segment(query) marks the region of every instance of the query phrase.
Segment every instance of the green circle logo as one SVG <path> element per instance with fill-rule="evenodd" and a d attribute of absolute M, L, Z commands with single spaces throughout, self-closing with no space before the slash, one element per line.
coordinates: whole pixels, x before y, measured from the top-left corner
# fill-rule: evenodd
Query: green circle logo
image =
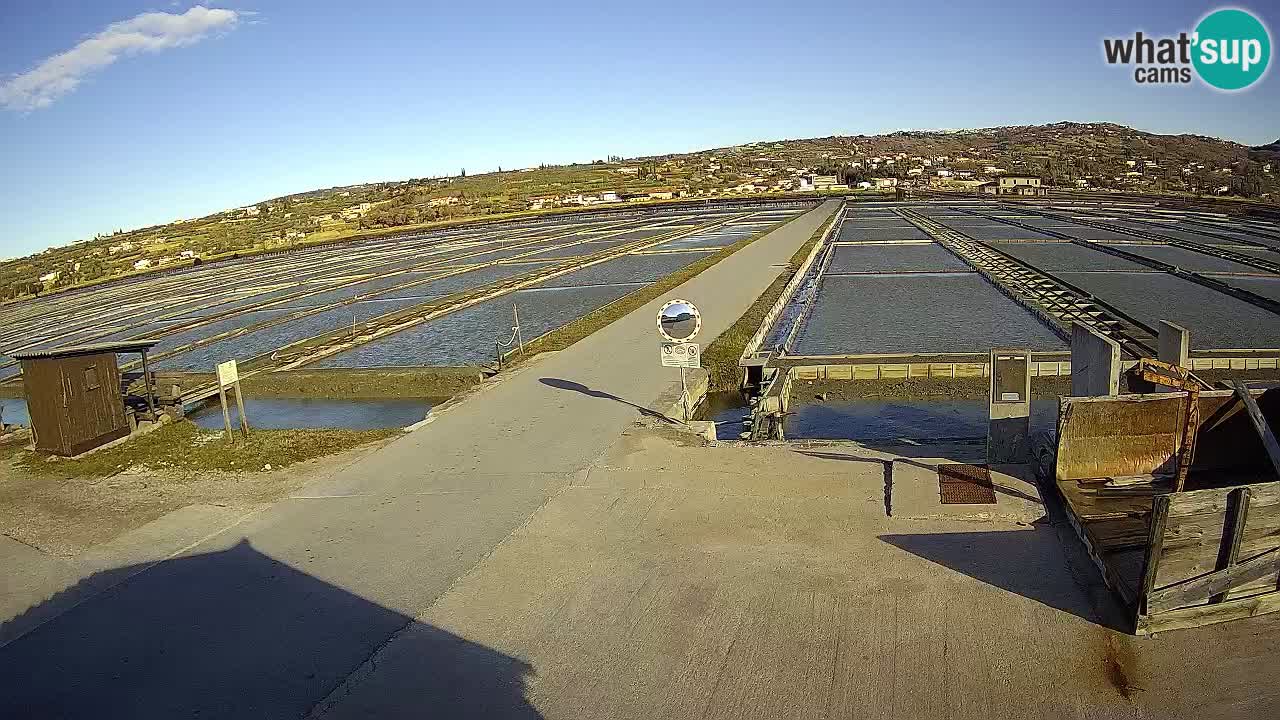
<path fill-rule="evenodd" d="M 1201 79 L 1214 88 L 1230 91 L 1246 88 L 1262 77 L 1269 63 L 1271 45 L 1269 33 L 1261 21 L 1246 11 L 1237 9 L 1221 9 L 1208 14 L 1196 27 L 1192 61 Z"/>

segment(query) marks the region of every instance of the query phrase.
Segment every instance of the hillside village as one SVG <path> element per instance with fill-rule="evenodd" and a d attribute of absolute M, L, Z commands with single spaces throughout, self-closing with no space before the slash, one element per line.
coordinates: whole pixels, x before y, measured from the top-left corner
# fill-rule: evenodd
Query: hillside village
<path fill-rule="evenodd" d="M 1280 197 L 1280 159 L 1274 145 L 1253 148 L 1209 137 L 1154 135 L 1111 123 L 1061 123 L 951 131 L 904 131 L 874 136 L 860 135 L 754 143 L 690 153 L 626 159 L 617 156 L 584 164 L 554 165 L 451 176 L 333 188 L 286 196 L 201 217 L 130 231 L 121 230 L 0 264 L 0 299 L 17 298 L 128 274 L 193 264 L 235 255 L 343 239 L 367 233 L 417 229 L 479 218 L 499 218 L 525 212 L 541 213 L 596 206 L 793 193 L 875 193 L 901 188 L 926 188 L 943 191 L 981 192 L 1002 176 L 1034 177 L 1048 187 L 1229 196 L 1273 203 Z"/>

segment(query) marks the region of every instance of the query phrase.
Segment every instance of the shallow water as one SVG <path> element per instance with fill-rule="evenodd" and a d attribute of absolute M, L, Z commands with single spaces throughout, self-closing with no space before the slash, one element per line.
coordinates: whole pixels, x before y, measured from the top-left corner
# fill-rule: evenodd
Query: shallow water
<path fill-rule="evenodd" d="M 899 440 L 923 441 L 957 438 L 985 438 L 988 431 L 989 409 L 987 400 L 919 401 L 868 400 L 864 401 L 839 401 L 794 406 L 786 421 L 785 432 L 789 439 L 841 439 L 882 441 Z M 1032 400 L 1031 415 L 1031 432 L 1051 429 L 1056 421 L 1057 399 Z"/>
<path fill-rule="evenodd" d="M 20 425 L 29 426 L 30 422 L 25 399 L 21 398 L 0 398 L 0 422 L 6 425 Z"/>
<path fill-rule="evenodd" d="M 922 401 L 866 400 L 793 405 L 783 432 L 788 439 L 811 439 L 877 441 L 922 441 L 985 437 L 988 429 L 988 403 L 984 400 Z M 734 400 L 735 393 L 721 393 L 710 397 L 700 417 L 715 421 L 718 440 L 738 439 L 747 428 L 744 418 L 751 412 L 744 402 Z M 1032 432 L 1052 430 L 1056 421 L 1057 399 L 1033 400 L 1031 410 Z"/>
<path fill-rule="evenodd" d="M 313 399 L 293 398 L 256 399 L 245 398 L 246 412 L 251 428 L 267 429 L 337 428 L 355 430 L 380 429 L 404 427 L 423 420 L 430 409 L 437 402 L 427 399 L 387 400 Z M 188 418 L 204 429 L 219 430 L 225 428 L 220 405 L 215 404 L 191 414 Z M 238 427 L 239 419 L 238 409 L 231 401 L 231 419 L 234 427 Z"/>

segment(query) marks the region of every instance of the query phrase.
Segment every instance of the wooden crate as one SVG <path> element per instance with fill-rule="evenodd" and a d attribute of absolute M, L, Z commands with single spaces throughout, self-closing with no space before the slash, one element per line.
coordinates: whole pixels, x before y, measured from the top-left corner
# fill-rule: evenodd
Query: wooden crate
<path fill-rule="evenodd" d="M 1134 632 L 1141 634 L 1221 622 L 1280 610 L 1280 482 L 1240 400 L 1229 390 L 1202 392 L 1196 454 L 1186 491 L 1173 493 L 1168 479 L 1176 466 L 1186 394 L 1174 393 L 1088 398 L 1061 398 L 1052 480 L 1064 504 L 1070 521 L 1107 584 L 1131 614 Z M 1274 427 L 1280 418 L 1280 391 L 1252 391 L 1267 423 Z"/>

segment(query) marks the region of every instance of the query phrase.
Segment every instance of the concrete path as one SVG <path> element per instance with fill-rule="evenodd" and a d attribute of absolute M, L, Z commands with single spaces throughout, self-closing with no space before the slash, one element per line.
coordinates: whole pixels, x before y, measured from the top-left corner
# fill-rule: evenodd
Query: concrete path
<path fill-rule="evenodd" d="M 523 662 L 416 620 L 454 584 L 504 542 L 554 496 L 588 475 L 588 470 L 649 405 L 675 382 L 675 372 L 658 366 L 654 318 L 660 302 L 642 308 L 561 353 L 536 361 L 358 464 L 267 509 L 172 560 L 148 567 L 105 570 L 126 579 L 0 648 L 0 717 L 303 717 L 324 700 L 342 698 L 374 669 L 366 661 L 395 634 L 430 643 L 438 680 L 477 686 L 505 715 L 518 705 Z M 730 326 L 782 270 L 789 258 L 838 207 L 829 202 L 752 244 L 672 292 L 704 310 L 703 344 Z M 101 579 L 89 576 L 77 588 L 93 587 Z"/>
<path fill-rule="evenodd" d="M 1280 614 L 1141 639 L 1115 630 L 1120 615 L 1070 528 L 1042 516 L 1033 522 L 930 517 L 932 500 L 904 493 L 892 518 L 884 510 L 884 453 L 854 448 L 792 445 L 692 447 L 647 429 L 632 429 L 594 465 L 590 474 L 558 494 L 377 655 L 323 714 L 323 718 L 540 717 L 579 720 L 842 718 L 989 720 L 1083 720 L 1161 718 L 1272 718 L 1280 716 Z M 922 452 L 895 460 L 891 484 L 915 482 L 914 472 L 940 462 L 974 460 L 979 451 L 939 458 Z"/>

